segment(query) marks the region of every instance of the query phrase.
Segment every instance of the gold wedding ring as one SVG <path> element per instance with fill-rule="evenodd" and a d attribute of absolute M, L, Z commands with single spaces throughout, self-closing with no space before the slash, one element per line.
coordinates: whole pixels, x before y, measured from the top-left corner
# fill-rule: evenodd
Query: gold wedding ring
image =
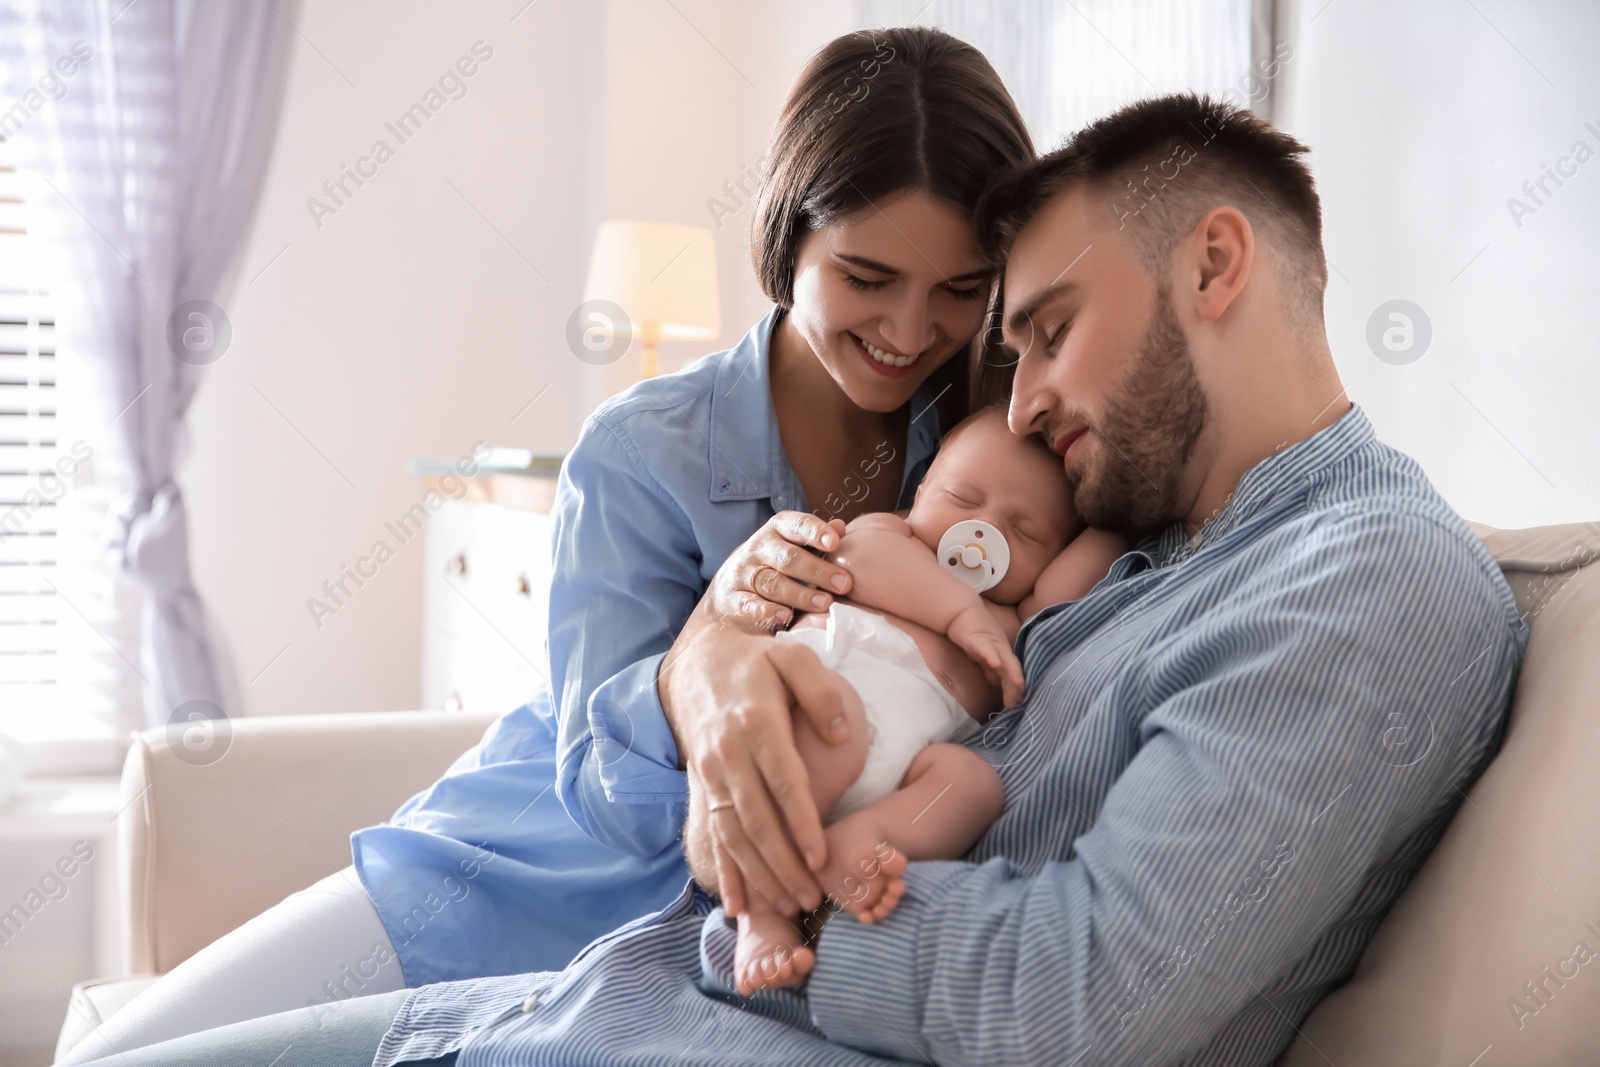
<path fill-rule="evenodd" d="M 750 584 L 750 591 L 759 594 L 759 590 L 758 586 L 759 580 L 759 575 L 764 571 L 772 571 L 777 572 L 769 565 L 762 565 L 752 574 L 752 578 Z"/>
<path fill-rule="evenodd" d="M 731 800 L 720 800 L 709 805 L 707 809 L 708 813 L 715 812 L 722 809 L 735 807 Z"/>

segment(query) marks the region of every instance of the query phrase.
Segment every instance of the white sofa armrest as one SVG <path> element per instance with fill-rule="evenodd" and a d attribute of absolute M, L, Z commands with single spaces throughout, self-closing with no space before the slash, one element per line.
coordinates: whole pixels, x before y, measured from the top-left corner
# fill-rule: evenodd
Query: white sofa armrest
<path fill-rule="evenodd" d="M 170 745 L 167 729 L 151 729 L 134 734 L 122 775 L 122 811 L 119 821 L 127 973 L 161 975 L 206 945 L 292 893 L 350 863 L 349 833 L 386 820 L 406 799 L 433 783 L 462 752 L 475 745 L 497 716 L 485 713 L 417 711 L 247 718 L 230 721 L 231 734 L 222 757 L 202 766 Z"/>
<path fill-rule="evenodd" d="M 132 975 L 126 977 L 85 981 L 73 985 L 68 1001 L 68 1007 L 55 1049 L 54 1062 L 62 1061 L 79 1042 L 86 1039 L 129 1002 L 155 982 L 159 975 Z"/>

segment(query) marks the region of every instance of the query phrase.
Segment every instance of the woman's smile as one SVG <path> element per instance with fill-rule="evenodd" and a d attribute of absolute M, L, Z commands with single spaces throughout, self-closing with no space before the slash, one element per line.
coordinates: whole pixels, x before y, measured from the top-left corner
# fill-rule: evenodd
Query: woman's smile
<path fill-rule="evenodd" d="M 921 355 L 900 356 L 878 347 L 855 334 L 847 332 L 857 351 L 875 371 L 888 377 L 901 378 L 909 376 L 920 361 Z"/>

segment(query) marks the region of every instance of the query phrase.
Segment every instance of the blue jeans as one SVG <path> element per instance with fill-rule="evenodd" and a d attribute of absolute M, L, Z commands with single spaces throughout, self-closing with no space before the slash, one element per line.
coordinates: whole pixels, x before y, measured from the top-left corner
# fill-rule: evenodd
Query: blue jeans
<path fill-rule="evenodd" d="M 337 1026 L 324 1026 L 324 1008 L 303 1008 L 249 1020 L 128 1051 L 92 1062 L 88 1067 L 214 1067 L 218 1064 L 248 1067 L 369 1067 L 382 1038 L 412 990 L 403 990 L 340 1001 Z M 421 1061 L 405 1061 L 413 1067 L 451 1067 L 457 1056 L 453 1052 L 443 1057 Z"/>

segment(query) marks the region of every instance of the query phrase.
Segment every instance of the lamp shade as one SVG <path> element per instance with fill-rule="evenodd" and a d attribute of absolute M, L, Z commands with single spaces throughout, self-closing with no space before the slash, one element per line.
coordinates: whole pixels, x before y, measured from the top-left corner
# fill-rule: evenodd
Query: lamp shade
<path fill-rule="evenodd" d="M 598 229 L 583 300 L 607 300 L 617 305 L 627 317 L 610 332 L 656 340 L 716 339 L 720 332 L 718 286 L 711 230 L 691 225 L 608 219 Z"/>

